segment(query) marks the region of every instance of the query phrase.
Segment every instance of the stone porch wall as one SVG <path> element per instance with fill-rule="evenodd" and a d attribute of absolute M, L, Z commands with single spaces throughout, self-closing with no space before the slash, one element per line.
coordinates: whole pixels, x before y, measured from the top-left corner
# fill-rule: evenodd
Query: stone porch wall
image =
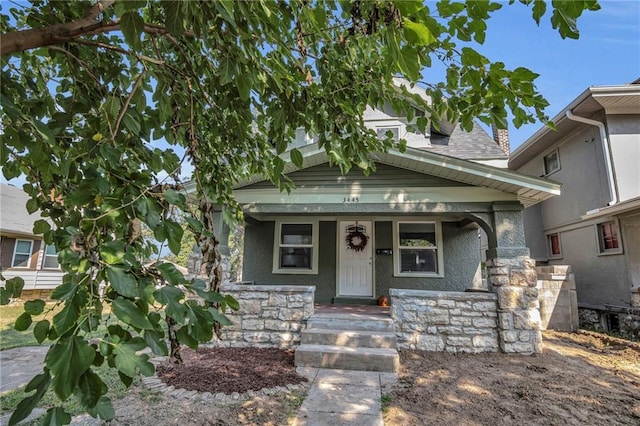
<path fill-rule="evenodd" d="M 536 266 L 538 297 L 540 304 L 541 325 L 543 329 L 552 329 L 564 331 L 576 331 L 579 327 L 579 318 L 576 289 L 575 277 L 569 265 L 552 265 L 548 266 Z"/>
<path fill-rule="evenodd" d="M 224 346 L 247 347 L 270 347 L 291 348 L 299 345 L 301 329 L 305 328 L 306 320 L 314 313 L 314 302 L 315 286 L 241 285 L 228 284 L 221 287 L 221 293 L 225 295 L 232 295 L 239 303 L 241 308 L 237 311 L 228 311 L 226 315 L 234 325 L 222 327 L 222 338 L 220 344 Z"/>
<path fill-rule="evenodd" d="M 400 349 L 415 349 L 429 351 L 465 352 L 470 353 L 497 352 L 499 348 L 497 317 L 497 295 L 492 293 L 454 292 L 391 289 L 391 314 L 394 321 Z"/>

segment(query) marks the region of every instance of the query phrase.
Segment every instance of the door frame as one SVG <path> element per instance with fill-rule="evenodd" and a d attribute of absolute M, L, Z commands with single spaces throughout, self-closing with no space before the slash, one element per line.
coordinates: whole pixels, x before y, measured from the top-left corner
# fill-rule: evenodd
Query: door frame
<path fill-rule="evenodd" d="M 336 271 L 335 294 L 336 298 L 342 297 L 355 298 L 375 298 L 376 294 L 375 259 L 375 229 L 376 223 L 375 218 L 368 216 L 358 216 L 358 221 L 371 221 L 371 228 L 369 237 L 372 245 L 371 250 L 372 250 L 371 273 L 372 280 L 371 285 L 371 296 L 346 296 L 340 295 L 340 267 L 341 265 L 340 246 L 343 242 L 340 237 L 341 227 L 341 222 L 346 221 L 357 221 L 353 216 L 340 216 L 336 218 Z"/>

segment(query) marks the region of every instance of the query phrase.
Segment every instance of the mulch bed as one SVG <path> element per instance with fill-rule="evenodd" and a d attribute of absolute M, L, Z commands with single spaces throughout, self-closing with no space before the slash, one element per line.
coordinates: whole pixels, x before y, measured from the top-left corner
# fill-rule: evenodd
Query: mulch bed
<path fill-rule="evenodd" d="M 181 350 L 184 365 L 177 366 L 166 363 L 159 365 L 156 370 L 159 378 L 168 385 L 193 391 L 231 394 L 235 392 L 241 393 L 291 384 L 297 384 L 308 380 L 298 375 L 295 368 L 293 351 L 273 348 L 201 348 L 197 352 L 186 348 Z"/>

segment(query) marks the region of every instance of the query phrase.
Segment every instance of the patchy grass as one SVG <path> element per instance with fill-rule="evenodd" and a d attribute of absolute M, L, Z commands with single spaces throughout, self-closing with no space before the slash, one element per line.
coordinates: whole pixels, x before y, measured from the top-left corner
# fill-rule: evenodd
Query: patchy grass
<path fill-rule="evenodd" d="M 26 331 L 17 331 L 14 327 L 15 320 L 24 312 L 23 302 L 15 302 L 8 305 L 0 306 L 0 350 L 26 346 L 38 346 L 38 343 L 33 335 L 33 328 L 36 323 L 43 319 L 47 319 L 51 322 L 53 317 L 62 307 L 56 307 L 54 303 L 47 303 L 44 313 L 38 316 L 33 316 L 33 323 Z"/>
<path fill-rule="evenodd" d="M 102 379 L 109 389 L 107 396 L 113 401 L 121 398 L 125 395 L 127 388 L 120 380 L 117 371 L 105 364 L 94 370 Z M 50 388 L 45 394 L 38 405 L 38 408 L 47 409 L 61 404 L 70 415 L 76 415 L 82 413 L 83 411 L 76 397 L 72 396 L 62 404 Z M 19 388 L 0 395 L 0 406 L 1 414 L 4 415 L 14 411 L 18 404 L 23 398 L 33 393 L 24 393 L 24 388 Z M 141 379 L 135 378 L 132 385 L 137 384 Z"/>
<path fill-rule="evenodd" d="M 390 406 L 393 401 L 393 396 L 390 394 L 383 394 L 381 397 L 381 410 L 384 414 L 388 411 Z"/>

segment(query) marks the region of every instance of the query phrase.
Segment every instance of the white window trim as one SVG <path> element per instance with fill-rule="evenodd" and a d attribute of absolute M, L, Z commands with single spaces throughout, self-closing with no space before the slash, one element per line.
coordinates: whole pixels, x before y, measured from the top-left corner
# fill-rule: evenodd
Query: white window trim
<path fill-rule="evenodd" d="M 11 265 L 12 268 L 29 269 L 30 269 L 31 258 L 33 250 L 34 241 L 32 240 L 20 239 L 16 239 L 15 242 L 14 248 Z M 26 253 L 17 253 L 17 249 L 19 241 L 20 242 L 26 242 L 30 243 L 29 254 L 28 252 L 29 258 L 29 260 L 27 266 L 15 266 L 14 267 L 15 263 L 16 254 L 24 255 Z"/>
<path fill-rule="evenodd" d="M 439 221 L 402 220 L 394 220 L 393 227 L 393 256 L 394 270 L 393 272 L 395 277 L 420 277 L 443 278 L 444 274 L 443 244 L 442 235 L 442 223 Z M 434 224 L 435 226 L 436 239 L 437 269 L 438 272 L 434 273 L 410 272 L 400 272 L 400 262 L 399 231 L 399 225 L 402 223 L 415 223 Z"/>
<path fill-rule="evenodd" d="M 547 250 L 547 255 L 549 259 L 563 259 L 562 240 L 560 232 L 551 232 L 546 234 L 545 234 Z M 560 252 L 559 254 L 553 254 L 552 251 L 551 236 L 553 235 L 557 235 L 558 237 L 559 246 Z"/>
<path fill-rule="evenodd" d="M 620 225 L 618 219 L 611 219 L 599 222 L 594 225 L 596 244 L 597 255 L 600 256 L 616 255 L 623 254 L 623 246 L 622 235 Z M 616 249 L 601 250 L 600 231 L 600 226 L 609 223 L 613 223 L 616 225 L 617 229 L 618 248 Z"/>
<path fill-rule="evenodd" d="M 274 237 L 272 273 L 277 274 L 290 274 L 294 275 L 307 274 L 318 274 L 319 248 L 319 219 L 291 218 L 289 219 L 276 219 Z M 309 247 L 313 248 L 312 249 L 311 269 L 280 268 L 279 255 L 280 251 L 281 231 L 282 224 L 308 224 L 312 225 L 312 243 Z"/>
<path fill-rule="evenodd" d="M 47 252 L 47 247 L 51 246 L 56 247 L 53 245 L 45 244 L 43 240 L 44 249 L 42 257 L 42 260 L 41 269 L 46 270 L 61 270 L 61 268 L 59 262 L 59 254 L 57 253 L 54 255 L 48 255 Z M 55 255 L 57 262 L 58 260 L 58 266 L 56 267 L 46 267 L 45 265 L 47 257 L 54 257 Z"/>
<path fill-rule="evenodd" d="M 561 170 L 561 161 L 558 148 L 556 148 L 542 156 L 542 168 L 543 176 L 550 176 L 550 175 L 555 173 L 560 170 Z M 558 165 L 557 168 L 549 171 L 546 170 L 546 163 L 545 159 L 554 153 L 556 154 L 557 160 Z"/>
<path fill-rule="evenodd" d="M 405 130 L 403 125 L 396 121 L 391 123 L 377 123 L 375 128 L 376 134 L 380 140 L 382 136 L 378 135 L 379 130 L 385 129 L 388 131 L 393 129 L 397 129 L 397 138 L 394 140 L 398 141 L 403 138 L 403 133 Z M 387 135 L 382 135 L 385 136 Z"/>

